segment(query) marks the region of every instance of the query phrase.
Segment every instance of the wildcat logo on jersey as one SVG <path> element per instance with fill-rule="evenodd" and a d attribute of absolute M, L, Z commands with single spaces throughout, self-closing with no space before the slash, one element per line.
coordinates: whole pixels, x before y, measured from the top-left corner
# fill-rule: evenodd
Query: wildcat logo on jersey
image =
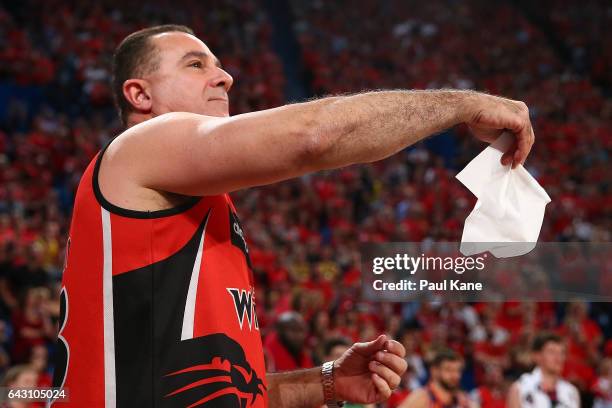
<path fill-rule="evenodd" d="M 164 368 L 165 373 L 161 379 L 161 391 L 165 399 L 161 403 L 161 407 L 205 406 L 218 407 L 247 408 L 253 406 L 258 398 L 262 398 L 266 389 L 264 382 L 248 362 L 244 350 L 240 344 L 230 337 L 222 333 L 218 333 L 181 342 L 176 344 L 176 349 L 171 350 L 174 354 L 171 367 Z"/>
<path fill-rule="evenodd" d="M 251 331 L 253 327 L 259 331 L 259 327 L 255 309 L 254 292 L 253 288 L 247 291 L 248 290 L 233 288 L 227 288 L 228 292 L 232 297 L 234 303 L 239 325 L 242 330 L 243 328 L 245 317 L 248 323 L 249 328 Z"/>

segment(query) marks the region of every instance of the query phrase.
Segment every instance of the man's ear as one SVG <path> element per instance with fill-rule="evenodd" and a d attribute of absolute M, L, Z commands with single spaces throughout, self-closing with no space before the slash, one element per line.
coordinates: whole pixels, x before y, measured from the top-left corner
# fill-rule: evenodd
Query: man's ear
<path fill-rule="evenodd" d="M 152 108 L 152 100 L 149 88 L 149 85 L 147 81 L 142 79 L 128 79 L 123 84 L 123 93 L 128 102 L 132 105 L 133 109 L 141 113 L 149 113 Z"/>

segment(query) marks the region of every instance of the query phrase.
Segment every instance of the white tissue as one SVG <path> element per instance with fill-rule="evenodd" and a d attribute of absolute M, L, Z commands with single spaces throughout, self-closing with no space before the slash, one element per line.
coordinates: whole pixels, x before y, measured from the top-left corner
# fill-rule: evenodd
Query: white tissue
<path fill-rule="evenodd" d="M 468 256 L 488 251 L 498 258 L 517 256 L 528 253 L 535 247 L 541 228 L 546 204 L 552 201 L 547 193 L 527 171 L 521 164 L 512 170 L 511 165 L 502 165 L 500 159 L 512 142 L 514 136 L 505 132 L 466 166 L 456 177 L 462 183 L 478 198 L 477 203 L 465 222 L 460 248 L 462 255 Z"/>

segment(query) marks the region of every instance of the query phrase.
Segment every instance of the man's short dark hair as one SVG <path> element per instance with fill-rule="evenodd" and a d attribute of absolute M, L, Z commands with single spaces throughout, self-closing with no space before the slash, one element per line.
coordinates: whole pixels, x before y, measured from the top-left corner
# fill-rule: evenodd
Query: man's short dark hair
<path fill-rule="evenodd" d="M 436 351 L 430 363 L 431 367 L 440 367 L 443 362 L 450 361 L 464 361 L 461 355 L 455 351 L 451 349 L 447 348 L 443 348 Z"/>
<path fill-rule="evenodd" d="M 533 342 L 532 349 L 535 352 L 543 351 L 542 350 L 546 345 L 551 342 L 559 344 L 563 344 L 563 338 L 557 334 L 550 332 L 543 332 L 538 334 L 535 338 Z"/>
<path fill-rule="evenodd" d="M 194 35 L 193 30 L 186 26 L 169 24 L 146 28 L 135 32 L 129 35 L 118 45 L 113 56 L 112 71 L 112 83 L 114 98 L 119 115 L 124 125 L 127 125 L 127 115 L 134 109 L 125 97 L 123 93 L 123 83 L 130 78 L 136 78 L 156 70 L 159 66 L 159 59 L 155 47 L 148 39 L 155 35 L 168 32 L 182 32 Z"/>

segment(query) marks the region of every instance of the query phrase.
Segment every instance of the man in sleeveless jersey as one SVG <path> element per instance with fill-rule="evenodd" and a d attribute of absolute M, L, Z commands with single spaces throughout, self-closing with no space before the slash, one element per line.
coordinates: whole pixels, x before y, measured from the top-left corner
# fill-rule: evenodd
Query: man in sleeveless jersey
<path fill-rule="evenodd" d="M 525 103 L 470 91 L 383 91 L 325 98 L 230 117 L 228 109 L 228 93 L 233 81 L 209 48 L 188 27 L 171 25 L 150 28 L 131 34 L 117 47 L 113 60 L 113 88 L 119 112 L 126 129 L 96 156 L 81 178 L 75 201 L 61 295 L 62 310 L 54 384 L 69 389 L 69 404 L 76 407 L 155 406 L 291 407 L 333 405 L 338 400 L 366 403 L 385 400 L 398 385 L 406 366 L 403 346 L 383 335 L 372 341 L 355 344 L 336 361 L 317 368 L 266 375 L 256 310 L 256 300 L 248 246 L 229 193 L 240 189 L 273 183 L 316 171 L 381 160 L 428 136 L 464 122 L 478 138 L 489 143 L 507 129 L 515 135 L 517 141 L 504 155 L 501 162 L 515 166 L 525 161 L 535 139 Z"/>
<path fill-rule="evenodd" d="M 535 339 L 532 347 L 534 360 L 537 367 L 531 372 L 523 374 L 511 387 L 508 395 L 507 408 L 580 408 L 580 396 L 576 387 L 561 377 L 563 370 L 566 352 L 564 343 L 561 337 L 553 333 L 540 333 Z"/>
<path fill-rule="evenodd" d="M 413 392 L 400 404 L 399 408 L 475 408 L 476 406 L 460 388 L 460 382 L 464 366 L 463 358 L 459 354 L 452 350 L 448 349 L 443 349 L 436 352 L 430 365 L 430 381 L 422 388 L 418 389 Z"/>

